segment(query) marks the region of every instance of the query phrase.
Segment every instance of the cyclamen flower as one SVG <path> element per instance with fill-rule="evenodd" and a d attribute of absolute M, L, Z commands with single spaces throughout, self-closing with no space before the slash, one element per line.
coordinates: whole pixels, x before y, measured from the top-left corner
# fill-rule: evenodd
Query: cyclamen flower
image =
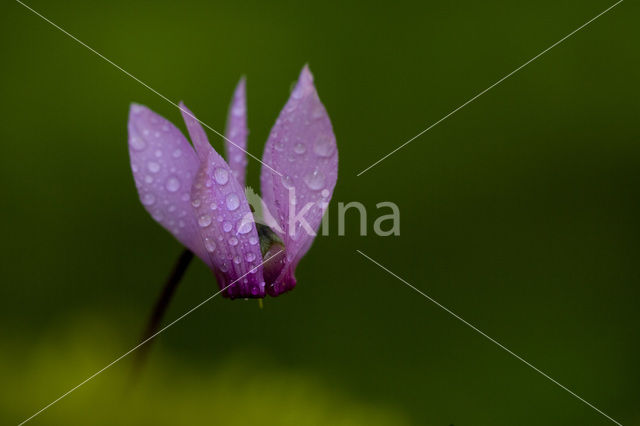
<path fill-rule="evenodd" d="M 245 83 L 243 78 L 235 90 L 227 121 L 226 138 L 234 142 L 225 141 L 228 164 L 210 145 L 204 130 L 192 113 L 181 103 L 182 114 L 194 148 L 173 124 L 144 106 L 132 104 L 128 124 L 130 160 L 136 186 L 142 203 L 151 216 L 212 269 L 221 288 L 227 297 L 262 298 L 267 294 L 275 296 L 290 290 L 296 285 L 295 270 L 299 261 L 310 248 L 336 184 L 338 155 L 335 138 L 329 117 L 317 94 L 309 68 L 305 66 L 291 95 L 272 129 L 264 150 L 261 177 L 262 206 L 254 206 L 256 210 L 262 209 L 268 226 L 256 221 L 245 192 L 247 125 Z"/>

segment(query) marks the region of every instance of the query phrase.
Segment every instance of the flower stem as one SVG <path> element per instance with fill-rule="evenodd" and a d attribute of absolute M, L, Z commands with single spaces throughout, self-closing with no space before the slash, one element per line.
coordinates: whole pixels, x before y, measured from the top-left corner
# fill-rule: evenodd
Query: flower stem
<path fill-rule="evenodd" d="M 171 272 L 156 302 L 141 339 L 143 341 L 154 335 L 158 330 L 172 298 L 190 263 L 194 256 L 192 251 L 185 249 L 180 255 Z M 138 350 L 134 366 L 134 373 L 142 368 L 151 347 L 152 340 L 144 345 Z"/>

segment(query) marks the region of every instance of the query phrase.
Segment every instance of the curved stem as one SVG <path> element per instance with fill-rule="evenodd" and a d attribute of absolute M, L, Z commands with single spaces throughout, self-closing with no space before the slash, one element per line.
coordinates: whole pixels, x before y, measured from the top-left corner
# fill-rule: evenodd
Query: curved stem
<path fill-rule="evenodd" d="M 155 334 L 158 330 L 172 298 L 192 259 L 195 254 L 186 248 L 181 254 L 174 266 L 155 304 L 141 339 L 142 342 Z M 141 347 L 137 354 L 134 367 L 134 372 L 141 369 L 146 359 L 148 353 L 151 347 L 152 340 L 145 345 Z"/>

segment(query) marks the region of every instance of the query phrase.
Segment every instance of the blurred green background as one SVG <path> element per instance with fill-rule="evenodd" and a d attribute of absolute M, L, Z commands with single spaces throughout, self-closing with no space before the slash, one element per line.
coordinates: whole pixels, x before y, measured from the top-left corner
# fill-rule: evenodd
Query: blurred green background
<path fill-rule="evenodd" d="M 297 289 L 258 308 L 257 302 L 215 299 L 158 337 L 142 380 L 132 389 L 127 381 L 132 362 L 123 360 L 34 419 L 32 424 L 281 424 L 444 425 L 607 425 L 611 422 L 354 252 L 359 248 L 626 426 L 640 424 L 640 295 L 638 266 L 640 201 L 640 64 L 638 4 L 628 0 L 359 178 L 360 171 L 612 4 L 608 1 L 473 2 L 196 2 L 152 1 L 52 2 L 29 0 L 32 7 L 174 101 L 183 100 L 204 122 L 222 131 L 231 94 L 240 75 L 247 75 L 251 152 L 260 157 L 265 139 L 303 64 L 308 62 L 335 128 L 340 155 L 340 174 L 329 215 L 337 217 L 337 202 L 361 201 L 369 210 L 369 231 L 378 215 L 374 204 L 390 199 L 401 207 L 401 237 L 359 236 L 357 215 L 349 217 L 346 237 L 338 237 L 335 219 L 329 237 L 319 237 L 299 266 Z M 181 248 L 141 207 L 127 162 L 126 125 L 129 102 L 144 103 L 184 129 L 178 110 L 13 1 L 0 5 L 1 193 L 0 424 L 17 424 L 133 346 L 161 286 Z M 208 269 L 199 260 L 191 266 L 166 318 L 173 319 L 218 289 Z M 248 183 L 258 187 L 259 163 L 250 160 Z M 218 150 L 222 140 L 209 135 Z"/>

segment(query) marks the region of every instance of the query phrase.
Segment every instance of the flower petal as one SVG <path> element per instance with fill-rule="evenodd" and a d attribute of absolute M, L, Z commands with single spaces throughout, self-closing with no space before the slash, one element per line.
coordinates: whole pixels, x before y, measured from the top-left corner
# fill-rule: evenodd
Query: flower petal
<path fill-rule="evenodd" d="M 167 120 L 142 105 L 132 104 L 129 112 L 128 131 L 130 161 L 136 186 L 142 203 L 151 216 L 184 245 L 204 260 L 207 258 L 192 209 L 190 199 L 191 186 L 198 169 L 199 162 L 193 149 L 180 130 Z"/>
<path fill-rule="evenodd" d="M 261 264 L 262 259 L 257 231 L 252 214 L 243 189 L 233 175 L 231 169 L 207 141 L 206 135 L 199 122 L 185 106 L 181 105 L 186 125 L 201 158 L 207 150 L 205 161 L 201 161 L 191 192 L 192 205 L 201 237 L 210 261 L 214 265 L 220 288 L 231 286 L 224 291 L 227 297 L 265 297 L 265 286 Z"/>
<path fill-rule="evenodd" d="M 225 136 L 228 140 L 225 141 L 226 158 L 231 169 L 239 184 L 244 188 L 245 184 L 247 158 L 246 153 L 248 132 L 247 123 L 246 93 L 245 84 L 245 78 L 243 77 L 239 82 L 235 90 L 228 115 Z"/>
<path fill-rule="evenodd" d="M 337 180 L 338 158 L 335 138 L 330 120 L 313 84 L 313 77 L 305 65 L 294 90 L 272 129 L 265 148 L 263 161 L 283 175 L 281 176 L 263 165 L 261 172 L 261 180 L 262 192 L 266 206 L 279 221 L 284 232 L 283 239 L 286 247 L 288 261 L 295 267 L 297 263 L 310 247 L 315 235 L 304 228 L 295 218 L 303 218 L 314 232 L 319 228 L 323 214 L 330 200 Z M 293 278 L 292 272 L 288 274 Z"/>

